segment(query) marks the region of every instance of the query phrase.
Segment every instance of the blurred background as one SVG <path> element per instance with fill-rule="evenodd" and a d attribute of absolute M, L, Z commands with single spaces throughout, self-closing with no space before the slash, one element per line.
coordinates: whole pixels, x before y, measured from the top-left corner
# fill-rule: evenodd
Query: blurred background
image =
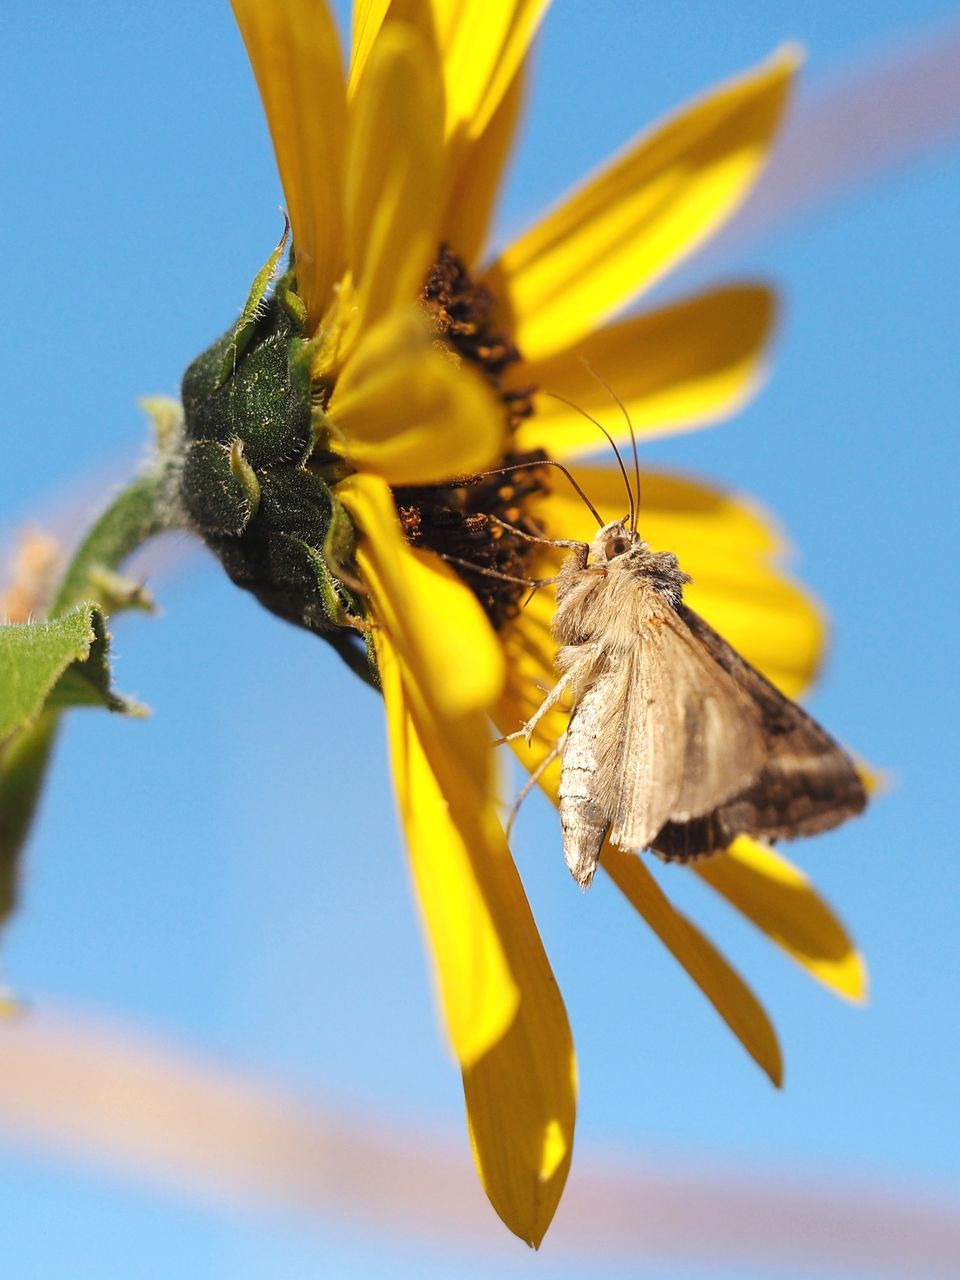
<path fill-rule="evenodd" d="M 563 869 L 556 817 L 532 797 L 516 830 L 516 855 L 574 1026 L 582 1082 L 577 1158 L 554 1231 L 536 1256 L 508 1237 L 473 1182 L 459 1079 L 440 1040 L 386 772 L 381 705 L 321 642 L 282 624 L 235 590 L 203 552 L 169 541 L 151 573 L 163 614 L 122 618 L 115 628 L 117 684 L 155 708 L 148 723 L 77 713 L 68 722 L 30 852 L 22 909 L 3 945 L 4 980 L 47 1017 L 62 1011 L 143 1035 L 246 1079 L 266 1081 L 340 1118 L 354 1114 L 442 1153 L 470 1226 L 450 1231 L 439 1196 L 399 1231 L 387 1217 L 264 1207 L 73 1157 L 19 1135 L 0 1146 L 5 1264 L 13 1277 L 485 1276 L 492 1261 L 508 1275 L 667 1275 L 697 1280 L 739 1274 L 845 1276 L 841 1257 L 814 1266 L 784 1240 L 780 1253 L 757 1250 L 730 1254 L 712 1241 L 712 1187 L 797 1187 L 949 1214 L 960 1188 L 956 1085 L 960 1062 L 960 867 L 952 808 L 956 792 L 957 298 L 956 238 L 960 204 L 960 5 L 942 0 L 883 0 L 840 6 L 821 0 L 638 5 L 629 0 L 556 0 L 540 41 L 526 124 L 498 219 L 503 239 L 658 115 L 795 37 L 810 51 L 791 134 L 765 188 L 735 228 L 668 282 L 666 297 L 718 280 L 758 277 L 776 282 L 785 303 L 769 386 L 734 422 L 646 447 L 643 460 L 749 493 L 775 513 L 796 547 L 795 568 L 829 609 L 835 637 L 812 711 L 893 780 L 863 820 L 792 851 L 850 926 L 871 964 L 870 1006 L 852 1009 L 819 989 L 691 876 L 667 867 L 659 879 L 748 978 L 776 1020 L 787 1062 L 785 1091 L 774 1092 L 687 978 L 606 881 L 582 896 Z M 0 19 L 5 320 L 2 350 L 0 537 L 5 548 L 27 521 L 82 522 L 138 460 L 146 431 L 134 402 L 142 393 L 176 393 L 182 368 L 230 322 L 278 234 L 280 189 L 255 87 L 228 5 L 6 0 Z M 613 1248 L 582 1214 L 591 1171 L 603 1165 L 674 1187 L 687 1212 L 651 1253 Z M 797 1201 L 795 1242 L 816 1225 Z"/>

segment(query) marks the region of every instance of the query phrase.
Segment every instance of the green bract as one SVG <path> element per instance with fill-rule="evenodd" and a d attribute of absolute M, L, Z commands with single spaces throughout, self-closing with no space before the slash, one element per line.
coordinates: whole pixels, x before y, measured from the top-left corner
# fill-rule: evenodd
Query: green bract
<path fill-rule="evenodd" d="M 98 705 L 129 714 L 143 714 L 140 707 L 116 693 L 110 685 L 109 644 L 103 613 L 96 604 L 84 604 L 53 620 L 5 625 L 0 631 L 0 748 L 15 733 L 32 725 L 46 708 L 63 709 L 71 706 Z"/>
<path fill-rule="evenodd" d="M 305 336 L 298 301 L 284 277 L 269 300 L 263 295 L 269 276 L 266 269 L 258 276 L 239 322 L 191 365 L 183 378 L 184 436 L 178 495 L 187 520 L 221 561 L 231 579 L 276 614 L 327 639 L 356 672 L 376 684 L 372 657 L 355 625 L 363 605 L 341 580 L 352 560 L 354 534 L 349 519 L 320 472 L 340 465 L 323 453 L 323 415 L 312 403 L 311 347 Z"/>

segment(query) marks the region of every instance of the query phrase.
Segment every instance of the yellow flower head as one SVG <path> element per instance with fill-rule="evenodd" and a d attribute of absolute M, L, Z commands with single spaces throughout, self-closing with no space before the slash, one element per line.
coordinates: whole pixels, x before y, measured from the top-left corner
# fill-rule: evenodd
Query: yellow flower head
<path fill-rule="evenodd" d="M 491 722 L 508 731 L 527 719 L 552 677 L 551 600 L 543 591 L 524 609 L 522 581 L 542 573 L 544 551 L 496 522 L 552 537 L 590 538 L 594 523 L 566 481 L 547 465 L 597 449 L 595 430 L 567 402 L 594 414 L 610 408 L 590 365 L 618 390 L 641 437 L 698 426 L 732 412 L 757 384 L 774 304 L 761 285 L 733 285 L 619 321 L 612 318 L 694 248 L 738 206 L 759 172 L 781 120 L 797 58 L 787 49 L 644 134 L 491 261 L 483 256 L 492 209 L 522 100 L 526 60 L 547 0 L 355 0 L 350 67 L 344 72 L 336 30 L 323 0 L 232 0 L 265 104 L 292 226 L 294 270 L 283 281 L 286 330 L 297 333 L 300 355 L 283 374 L 307 396 L 309 421 L 299 424 L 297 485 L 324 482 L 327 601 L 373 645 L 384 697 L 397 794 L 447 1032 L 463 1074 L 470 1136 L 483 1186 L 500 1216 L 521 1238 L 538 1245 L 554 1213 L 570 1166 L 575 1114 L 576 1064 L 567 1017 L 500 821 Z M 649 544 L 675 552 L 694 580 L 690 602 L 781 687 L 795 694 L 812 675 L 822 644 L 822 624 L 808 599 L 777 569 L 778 539 L 754 508 L 682 479 L 645 474 L 639 527 Z M 865 971 L 842 928 L 802 875 L 772 851 L 743 840 L 696 872 L 816 977 L 849 998 L 862 997 Z M 601 865 L 696 982 L 767 1074 L 779 1083 L 781 1064 L 775 1033 L 753 994 L 695 926 L 674 910 L 640 859 L 607 847 Z M 274 502 L 240 445 L 225 440 L 202 456 L 220 478 L 196 500 L 223 506 L 224 533 Z M 623 516 L 623 488 L 613 468 L 572 467 L 605 521 Z M 287 532 L 279 560 L 294 577 L 315 552 Z M 536 765 L 564 726 L 548 716 L 522 760 Z M 230 571 L 280 612 L 276 599 L 244 564 Z M 539 461 L 543 465 L 462 481 L 483 471 Z"/>

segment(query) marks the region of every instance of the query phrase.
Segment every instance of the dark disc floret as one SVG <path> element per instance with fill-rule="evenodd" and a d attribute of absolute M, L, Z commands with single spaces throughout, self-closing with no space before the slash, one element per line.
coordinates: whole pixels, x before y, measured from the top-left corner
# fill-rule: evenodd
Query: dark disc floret
<path fill-rule="evenodd" d="M 514 468 L 504 473 L 466 477 L 440 485 L 398 487 L 393 492 L 406 539 L 445 557 L 477 597 L 498 630 L 518 613 L 527 588 L 535 545 L 503 525 L 537 537 L 543 530 L 527 512 L 528 499 L 546 491 L 545 470 L 535 464 L 548 458 L 542 451 L 521 453 L 508 449 L 498 468 Z M 497 324 L 495 298 L 486 287 L 473 281 L 463 261 L 445 244 L 428 274 L 419 298 L 437 333 L 462 358 L 480 371 L 502 402 L 510 437 L 533 410 L 533 387 L 514 388 L 506 384 L 505 373 L 522 360 L 519 350 Z"/>

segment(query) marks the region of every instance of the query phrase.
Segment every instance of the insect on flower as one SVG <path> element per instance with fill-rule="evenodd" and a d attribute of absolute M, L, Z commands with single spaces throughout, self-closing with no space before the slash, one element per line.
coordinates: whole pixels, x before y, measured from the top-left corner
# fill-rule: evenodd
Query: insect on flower
<path fill-rule="evenodd" d="M 666 860 L 689 861 L 727 848 L 739 834 L 769 841 L 816 834 L 836 826 L 865 808 L 866 793 L 853 761 L 822 727 L 777 689 L 683 601 L 683 587 L 690 580 L 673 553 L 652 551 L 637 532 L 641 488 L 636 439 L 624 408 L 632 441 L 636 494 L 613 441 L 598 422 L 617 454 L 630 506 L 629 515 L 602 525 L 591 543 L 551 541 L 572 551 L 556 579 L 556 609 L 552 626 L 560 678 L 525 725 L 502 741 L 523 737 L 529 742 L 538 723 L 565 695 L 573 702 L 568 727 L 535 771 L 520 798 L 558 756 L 562 759 L 559 799 L 565 861 L 582 888 L 592 883 L 605 838 L 623 850 L 651 849 Z"/>

